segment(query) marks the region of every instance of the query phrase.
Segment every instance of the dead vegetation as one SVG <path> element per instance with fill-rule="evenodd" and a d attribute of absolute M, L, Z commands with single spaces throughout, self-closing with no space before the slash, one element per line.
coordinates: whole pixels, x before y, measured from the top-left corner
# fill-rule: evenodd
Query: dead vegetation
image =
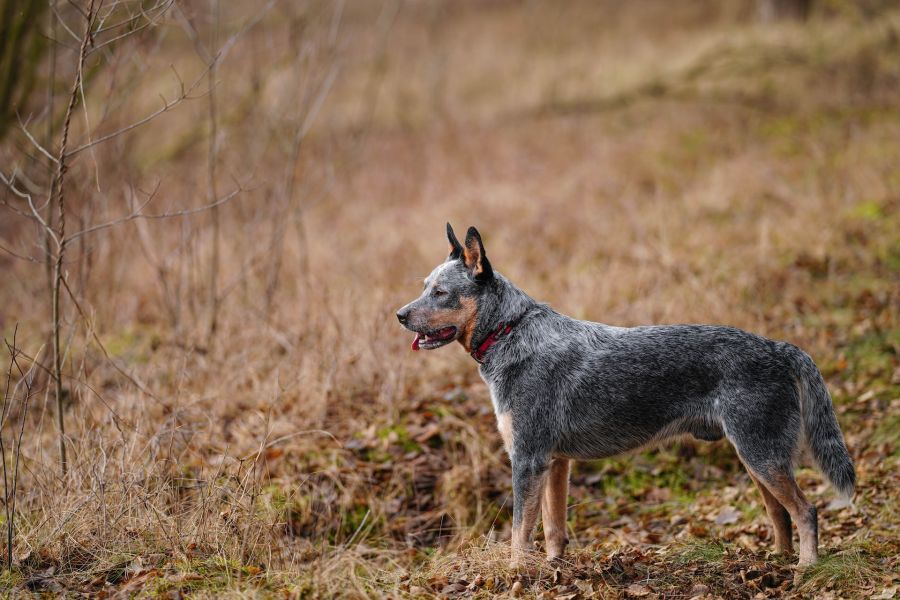
<path fill-rule="evenodd" d="M 889 597 L 897 590 L 900 376 L 900 14 L 889 6 L 828 3 L 803 23 L 757 24 L 748 3 L 576 2 L 561 8 L 543 4 L 393 3 L 177 3 L 135 34 L 87 55 L 84 90 L 72 112 L 72 155 L 65 185 L 69 234 L 115 223 L 72 240 L 61 267 L 60 390 L 68 468 L 60 473 L 52 359 L 51 294 L 42 238 L 22 197 L 1 191 L 2 332 L 15 349 L 1 427 L 7 450 L 23 424 L 18 473 L 13 568 L 0 576 L 5 592 L 130 596 L 459 597 L 636 598 Z M 575 467 L 570 498 L 571 558 L 510 572 L 504 558 L 510 518 L 509 472 L 486 391 L 470 358 L 456 348 L 413 355 L 393 316 L 444 252 L 442 229 L 446 220 L 483 231 L 495 266 L 534 296 L 573 316 L 624 325 L 654 322 L 722 322 L 793 342 L 808 350 L 826 374 L 860 477 L 856 506 L 836 509 L 817 472 L 801 469 L 800 483 L 819 507 L 823 562 L 796 579 L 789 560 L 768 554 L 772 546 L 762 501 L 726 444 L 690 443 Z M 55 171 L 24 131 L 44 131 L 42 104 L 35 99 L 0 147 L 3 177 L 41 202 Z M 58 51 L 56 111 L 64 111 L 78 48 Z M 155 120 L 93 144 L 157 112 Z"/>

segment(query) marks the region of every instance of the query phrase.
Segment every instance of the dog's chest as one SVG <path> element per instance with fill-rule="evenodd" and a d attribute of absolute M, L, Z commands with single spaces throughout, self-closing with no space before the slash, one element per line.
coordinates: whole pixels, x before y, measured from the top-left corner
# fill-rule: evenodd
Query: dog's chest
<path fill-rule="evenodd" d="M 504 405 L 498 394 L 497 387 L 485 379 L 485 382 L 488 386 L 497 422 L 497 427 L 503 441 L 504 447 L 511 457 L 513 448 L 513 431 L 512 414 L 509 407 Z"/>
<path fill-rule="evenodd" d="M 495 385 L 486 379 L 484 380 L 488 387 L 491 400 L 494 410 L 495 414 L 498 415 L 502 412 L 501 408 L 501 404 L 499 399 L 497 389 Z"/>

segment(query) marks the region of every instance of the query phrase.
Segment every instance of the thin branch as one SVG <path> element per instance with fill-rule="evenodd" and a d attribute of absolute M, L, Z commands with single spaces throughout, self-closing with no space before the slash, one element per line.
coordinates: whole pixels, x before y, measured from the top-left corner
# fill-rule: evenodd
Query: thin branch
<path fill-rule="evenodd" d="M 17 111 L 17 116 L 19 123 L 21 129 L 28 139 L 35 147 L 35 148 L 53 163 L 58 163 L 57 157 L 55 157 L 38 142 L 28 130 L 24 122 L 22 122 L 21 117 Z"/>
<path fill-rule="evenodd" d="M 95 0 L 90 1 L 73 84 L 63 123 L 56 174 L 49 196 L 51 200 L 56 194 L 58 217 L 58 247 L 53 272 L 53 283 L 51 291 L 51 301 L 53 337 L 54 372 L 61 472 L 64 479 L 67 472 L 62 390 L 62 368 L 60 346 L 60 285 L 63 281 L 62 267 L 66 245 L 65 228 L 65 193 L 64 178 L 67 170 L 66 153 L 71 118 L 79 96 L 87 50 L 92 40 L 92 30 L 95 14 Z"/>
<path fill-rule="evenodd" d="M 302 125 L 302 128 L 299 134 L 301 138 L 305 137 L 311 127 L 329 92 L 338 74 L 339 68 L 335 65 L 333 65 L 325 80 L 322 84 L 313 105 L 307 114 Z"/>
<path fill-rule="evenodd" d="M 15 172 L 8 179 L 0 170 L 0 179 L 7 187 L 11 191 L 17 196 L 26 200 L 32 212 L 31 217 L 37 220 L 43 228 L 47 231 L 58 247 L 60 246 L 60 240 L 42 217 L 33 203 L 31 194 L 22 191 L 15 187 L 13 181 L 15 177 Z"/>
<path fill-rule="evenodd" d="M 215 86 L 215 80 L 217 72 L 218 60 L 212 62 L 209 74 L 207 91 L 209 120 L 210 124 L 207 163 L 208 186 L 207 191 L 208 197 L 211 201 L 218 196 L 216 185 L 216 169 L 218 161 L 218 128 Z M 221 248 L 220 235 L 220 215 L 217 207 L 211 210 L 212 226 L 212 253 L 209 272 L 210 320 L 207 346 L 211 346 L 217 329 L 219 304 L 217 295 Z M 218 33 L 220 22 L 220 5 L 219 0 L 211 0 L 214 16 L 211 38 L 211 47 L 218 47 Z"/>
<path fill-rule="evenodd" d="M 126 22 L 117 25 L 104 28 L 99 28 L 94 34 L 95 36 L 103 32 L 111 30 L 124 24 L 131 23 L 141 18 L 148 19 L 145 23 L 137 27 L 103 42 L 95 46 L 89 51 L 88 56 L 120 40 L 158 23 L 158 19 L 162 17 L 162 15 L 174 2 L 174 0 L 168 0 L 164 5 L 158 5 L 145 12 L 142 10 L 141 14 L 136 15 Z M 152 17 L 148 16 L 147 12 L 158 9 L 161 14 Z"/>
<path fill-rule="evenodd" d="M 9 489 L 11 483 L 8 479 L 6 453 L 2 435 L 3 427 L 8 409 L 11 404 L 9 401 L 10 385 L 13 365 L 15 361 L 16 351 L 16 338 L 18 327 L 17 322 L 13 334 L 13 343 L 11 348 L 7 341 L 7 347 L 10 348 L 10 362 L 8 367 L 4 392 L 3 404 L 0 408 L 0 460 L 2 460 L 3 466 L 4 507 L 6 519 L 7 531 L 7 569 L 11 571 L 13 555 L 12 549 L 13 533 L 13 520 L 14 516 L 10 514 L 11 508 Z"/>
<path fill-rule="evenodd" d="M 68 3 L 87 21 L 91 21 L 92 17 L 92 13 L 85 13 L 81 7 L 73 0 L 67 0 Z M 89 8 L 93 9 L 93 5 Z"/>
<path fill-rule="evenodd" d="M 81 41 L 81 37 L 72 30 L 65 21 L 60 14 L 54 3 L 51 3 L 51 9 L 56 16 L 58 23 L 61 24 L 64 30 L 69 33 L 72 38 L 80 45 Z M 55 43 L 59 43 L 61 45 L 65 45 L 68 49 L 77 50 L 78 46 L 73 47 L 66 45 L 59 40 L 55 40 Z"/>
<path fill-rule="evenodd" d="M 23 401 L 19 433 L 14 452 L 14 464 L 12 478 L 12 489 L 11 498 L 7 500 L 11 502 L 10 515 L 10 519 L 8 531 L 8 544 L 12 547 L 13 525 L 13 520 L 15 516 L 18 485 L 19 466 L 21 454 L 21 445 L 25 427 L 29 400 L 33 394 L 33 383 L 36 363 L 32 363 L 29 369 L 24 375 L 20 382 L 24 382 L 26 388 L 26 392 Z M 43 350 L 44 346 L 42 345 L 36 354 L 35 358 L 37 358 Z M 13 355 L 13 360 L 21 373 L 21 368 L 15 359 L 15 355 Z"/>
<path fill-rule="evenodd" d="M 142 8 L 140 13 L 131 16 L 112 25 L 102 26 L 95 30 L 95 36 L 125 26 L 129 25 L 134 22 L 143 17 L 146 18 L 146 13 L 151 12 L 161 6 L 165 8 L 173 4 L 173 0 L 162 0 L 157 5 L 146 10 Z"/>
<path fill-rule="evenodd" d="M 221 62 L 240 37 L 259 22 L 271 8 L 275 4 L 275 0 L 270 0 L 257 14 L 254 18 L 249 21 L 237 32 L 226 41 L 213 59 L 188 88 L 185 90 L 183 82 L 181 82 L 181 94 L 174 100 L 170 102 L 163 98 L 164 106 L 160 109 L 131 124 L 120 129 L 74 148 L 66 153 L 66 158 L 73 156 L 89 148 L 114 138 L 146 124 L 162 114 L 170 110 L 185 100 L 190 100 L 198 98 L 190 95 L 196 88 L 215 64 Z"/>
<path fill-rule="evenodd" d="M 208 66 L 186 90 L 179 77 L 181 91 L 180 95 L 174 100 L 170 102 L 163 98 L 164 106 L 141 119 L 113 132 L 99 137 L 67 152 L 64 157 L 68 158 L 74 156 L 87 149 L 135 129 L 149 122 L 172 109 L 183 101 L 199 98 L 200 96 L 192 97 L 191 94 L 205 77 L 209 68 Z"/>
<path fill-rule="evenodd" d="M 223 61 L 225 57 L 238 40 L 242 36 L 260 22 L 264 16 L 268 13 L 275 4 L 277 0 L 270 0 L 266 4 L 257 14 L 254 18 L 244 24 L 242 28 L 228 39 L 220 48 L 215 58 L 217 62 Z"/>
<path fill-rule="evenodd" d="M 208 210 L 221 205 L 227 202 L 240 193 L 245 190 L 239 187 L 215 202 L 200 207 L 159 214 L 143 214 L 139 212 L 150 200 L 141 205 L 137 212 L 113 221 L 93 226 L 81 231 L 74 233 L 67 238 L 67 242 L 88 234 L 137 219 L 163 219 L 187 216 Z"/>
<path fill-rule="evenodd" d="M 85 381 L 79 379 L 72 375 L 65 375 L 64 377 L 71 382 L 82 387 L 91 393 L 109 412 L 113 416 L 113 421 L 117 428 L 121 431 L 121 425 L 123 424 L 132 431 L 138 432 L 134 425 L 126 421 L 104 398 L 100 392 Z M 33 357 L 19 348 L 17 348 L 18 354 L 33 364 L 36 368 L 45 373 L 48 377 L 52 377 L 53 373 L 51 369 L 37 362 L 37 356 Z M 151 395 L 155 400 L 157 398 Z"/>
<path fill-rule="evenodd" d="M 32 214 L 24 211 L 11 204 L 4 198 L 0 198 L 0 203 L 14 213 L 24 218 L 29 220 L 33 220 L 34 218 Z M 1 172 L 0 176 L 2 176 Z"/>
<path fill-rule="evenodd" d="M 110 364 L 122 375 L 140 391 L 152 398 L 157 399 L 155 395 L 147 389 L 145 385 L 123 370 L 112 358 L 103 344 L 100 340 L 91 322 L 87 317 L 64 277 L 61 281 L 64 288 L 84 321 L 87 328 L 93 339 Z"/>
<path fill-rule="evenodd" d="M 0 244 L 0 250 L 1 250 L 16 258 L 27 261 L 41 264 L 43 261 L 37 259 L 31 256 L 22 255 L 17 253 L 1 243 Z"/>

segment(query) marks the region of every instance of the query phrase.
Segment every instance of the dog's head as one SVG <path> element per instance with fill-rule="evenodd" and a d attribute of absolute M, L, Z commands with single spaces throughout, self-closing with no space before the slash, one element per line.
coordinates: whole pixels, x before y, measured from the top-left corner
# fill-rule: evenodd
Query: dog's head
<path fill-rule="evenodd" d="M 448 222 L 447 235 L 449 243 L 449 255 L 446 261 L 436 267 L 424 282 L 424 290 L 420 297 L 406 305 L 396 313 L 401 324 L 417 334 L 412 345 L 412 349 L 435 349 L 456 340 L 471 352 L 472 337 L 476 327 L 482 299 L 494 278 L 494 274 L 486 255 L 480 234 L 473 226 L 468 229 L 464 245 L 460 244 Z"/>

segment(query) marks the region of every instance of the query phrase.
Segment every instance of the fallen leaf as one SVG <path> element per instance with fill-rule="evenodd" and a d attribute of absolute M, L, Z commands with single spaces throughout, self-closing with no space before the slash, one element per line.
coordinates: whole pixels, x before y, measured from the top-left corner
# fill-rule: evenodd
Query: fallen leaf
<path fill-rule="evenodd" d="M 652 590 L 648 587 L 642 584 L 633 583 L 626 588 L 625 593 L 627 597 L 634 597 L 638 598 L 647 596 L 651 594 Z"/>
<path fill-rule="evenodd" d="M 690 591 L 691 596 L 702 596 L 709 592 L 709 588 L 707 585 L 698 583 L 692 587 L 691 592 Z"/>
<path fill-rule="evenodd" d="M 417 443 L 423 443 L 428 442 L 432 438 L 440 435 L 441 429 L 438 425 L 434 424 L 430 424 L 418 435 L 414 438 Z"/>
<path fill-rule="evenodd" d="M 722 525 L 731 524 L 737 522 L 741 514 L 739 510 L 738 512 L 734 507 L 730 506 L 723 508 L 715 519 L 715 523 L 718 525 Z"/>
<path fill-rule="evenodd" d="M 441 590 L 441 594 L 447 595 L 462 592 L 466 590 L 466 585 L 459 583 L 454 583 L 446 586 Z"/>

